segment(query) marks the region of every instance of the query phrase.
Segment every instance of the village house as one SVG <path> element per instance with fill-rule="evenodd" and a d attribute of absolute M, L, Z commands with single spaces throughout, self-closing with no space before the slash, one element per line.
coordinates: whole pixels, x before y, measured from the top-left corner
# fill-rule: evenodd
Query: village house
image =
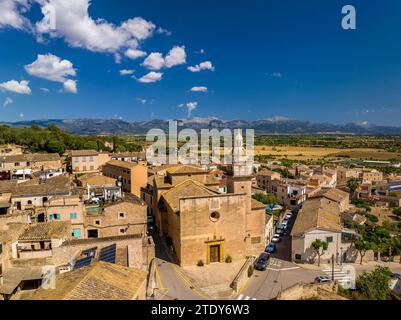
<path fill-rule="evenodd" d="M 0 181 L 0 216 L 2 215 L 6 215 L 11 213 L 11 200 L 12 194 L 14 191 L 16 187 L 17 183 L 16 181 L 10 181 L 6 180 L 4 181 Z"/>
<path fill-rule="evenodd" d="M 146 187 L 148 178 L 147 164 L 145 161 L 131 162 L 121 161 L 115 160 L 111 160 L 104 165 L 103 170 L 103 175 L 119 180 L 122 184 L 122 190 L 125 192 L 131 193 L 137 197 L 141 197 L 141 188 Z"/>
<path fill-rule="evenodd" d="M 99 238 L 116 236 L 121 235 L 126 235 L 139 234 L 146 235 L 147 227 L 147 207 L 145 203 L 135 196 L 126 196 L 124 199 L 113 202 L 108 202 L 103 205 L 87 205 L 85 209 L 86 211 L 84 217 L 85 233 L 85 237 L 90 238 Z"/>
<path fill-rule="evenodd" d="M 14 248 L 15 252 L 13 252 L 13 258 L 20 259 L 40 259 L 47 258 L 52 256 L 52 249 L 61 246 L 63 242 L 71 238 L 71 226 L 70 222 L 64 221 L 52 221 L 50 222 L 45 222 L 28 225 L 22 234 L 18 238 L 18 242 Z"/>
<path fill-rule="evenodd" d="M 322 200 L 323 202 L 327 202 L 327 204 L 331 204 L 333 202 L 337 204 L 341 213 L 349 210 L 350 201 L 350 197 L 349 193 L 346 192 L 336 188 L 324 188 L 313 194 L 314 195 L 309 197 L 312 198 L 323 198 Z"/>
<path fill-rule="evenodd" d="M 302 208 L 299 212 L 291 232 L 292 242 L 291 249 L 293 261 L 311 263 L 317 262 L 317 255 L 315 251 L 312 247 L 312 243 L 317 239 L 324 241 L 328 244 L 328 248 L 321 257 L 321 261 L 327 262 L 334 255 L 336 262 L 343 261 L 347 261 L 348 256 L 355 257 L 352 247 L 352 241 L 348 241 L 353 235 L 349 235 L 350 232 L 345 232 L 341 224 L 340 213 L 340 207 L 337 202 L 328 202 L 326 197 L 317 197 L 308 200 L 303 204 Z"/>
<path fill-rule="evenodd" d="M 270 192 L 272 191 L 272 182 L 273 180 L 280 181 L 281 177 L 280 173 L 265 169 L 263 169 L 256 174 L 256 179 L 257 187 L 261 188 Z"/>
<path fill-rule="evenodd" d="M 146 161 L 146 153 L 144 152 L 127 152 L 123 153 L 114 153 L 110 154 L 110 160 L 114 160 L 130 162 L 145 161 Z"/>
<path fill-rule="evenodd" d="M 73 174 L 75 173 L 98 172 L 105 163 L 110 160 L 109 154 L 107 153 L 99 152 L 95 150 L 73 150 L 69 153 L 71 153 L 71 162 Z"/>
<path fill-rule="evenodd" d="M 95 262 L 88 266 L 77 269 L 70 272 L 59 274 L 56 278 L 57 287 L 53 288 L 41 288 L 34 293 L 31 298 L 33 300 L 146 300 L 146 288 L 147 272 L 134 268 L 129 268 L 115 264 L 100 261 Z"/>
<path fill-rule="evenodd" d="M 281 180 L 273 180 L 271 183 L 271 193 L 276 195 L 279 203 L 291 209 L 298 209 L 307 198 L 307 187 L 302 183 L 296 180 L 286 179 Z"/>
<path fill-rule="evenodd" d="M 0 146 L 0 157 L 5 156 L 15 155 L 19 155 L 23 153 L 23 147 L 21 146 L 16 145 L 12 144 L 3 144 L 1 145 Z"/>
<path fill-rule="evenodd" d="M 78 178 L 78 186 L 82 187 L 84 191 L 82 195 L 84 201 L 91 201 L 94 199 L 101 201 L 111 201 L 116 200 L 122 197 L 121 187 L 118 184 L 117 180 L 113 178 L 102 175 L 98 173 L 89 173 L 91 174 L 86 174 Z"/>
<path fill-rule="evenodd" d="M 383 180 L 383 173 L 374 169 L 373 170 L 365 169 L 364 169 L 361 175 L 362 184 L 363 183 L 370 183 L 375 184 L 373 183 L 379 182 Z"/>
<path fill-rule="evenodd" d="M 84 227 L 84 206 L 82 202 L 78 196 L 75 195 L 71 196 L 57 196 L 50 199 L 43 205 L 46 219 L 46 221 L 67 221 L 71 223 L 71 236 L 74 238 L 82 238 L 85 236 Z"/>
<path fill-rule="evenodd" d="M 21 154 L 6 156 L 0 156 L 0 171 L 5 171 L 10 173 L 11 175 L 16 173 L 19 169 L 20 171 L 33 172 L 47 170 L 59 170 L 62 166 L 61 157 L 56 153 L 41 154 L 35 153 L 37 154 Z"/>
<path fill-rule="evenodd" d="M 69 178 L 64 176 L 58 176 L 43 182 L 35 180 L 17 184 L 15 189 L 12 193 L 11 201 L 13 210 L 31 210 L 37 207 L 43 207 L 46 202 L 55 196 L 69 196 L 71 187 Z M 44 213 L 40 213 L 38 217 L 38 221 L 44 221 Z"/>

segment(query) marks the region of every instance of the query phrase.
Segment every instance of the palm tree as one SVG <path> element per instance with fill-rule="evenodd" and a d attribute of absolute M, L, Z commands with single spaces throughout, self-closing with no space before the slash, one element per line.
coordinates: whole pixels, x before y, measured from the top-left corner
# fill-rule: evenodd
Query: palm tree
<path fill-rule="evenodd" d="M 319 239 L 316 239 L 316 240 L 312 242 L 311 246 L 318 256 L 318 266 L 320 266 L 320 258 L 328 248 L 328 243 Z"/>
<path fill-rule="evenodd" d="M 349 178 L 347 182 L 347 187 L 350 189 L 351 193 L 351 198 L 353 198 L 356 190 L 357 190 L 360 184 L 359 180 L 355 178 Z"/>

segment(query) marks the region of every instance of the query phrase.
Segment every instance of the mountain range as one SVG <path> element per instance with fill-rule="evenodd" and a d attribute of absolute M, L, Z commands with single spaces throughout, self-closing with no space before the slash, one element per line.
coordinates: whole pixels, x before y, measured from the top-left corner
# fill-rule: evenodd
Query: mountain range
<path fill-rule="evenodd" d="M 314 123 L 307 121 L 294 120 L 283 117 L 274 117 L 267 119 L 250 121 L 242 120 L 223 120 L 215 118 L 205 118 L 175 119 L 178 123 L 179 129 L 190 128 L 197 130 L 204 129 L 211 129 L 215 128 L 220 130 L 226 128 L 233 129 L 237 128 L 246 129 L 254 129 L 256 134 L 331 134 L 378 135 L 401 135 L 401 127 L 396 127 L 373 125 L 369 125 L 365 123 L 332 124 L 328 123 Z M 44 119 L 42 120 L 33 120 L 13 122 L 14 123 L 6 122 L 0 123 L 17 128 L 28 127 L 35 125 L 42 127 L 47 127 L 51 125 L 56 125 L 61 129 L 74 134 L 85 135 L 124 135 L 135 134 L 140 135 L 144 134 L 151 129 L 156 128 L 168 131 L 168 120 L 130 121 L 126 121 L 118 119 Z"/>

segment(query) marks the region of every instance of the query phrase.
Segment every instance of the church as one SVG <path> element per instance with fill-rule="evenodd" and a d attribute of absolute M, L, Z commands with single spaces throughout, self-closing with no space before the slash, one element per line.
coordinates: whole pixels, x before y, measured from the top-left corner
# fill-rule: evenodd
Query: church
<path fill-rule="evenodd" d="M 200 261 L 207 264 L 224 262 L 228 256 L 234 261 L 253 255 L 258 255 L 265 249 L 265 205 L 251 198 L 252 165 L 244 163 L 235 163 L 227 167 L 227 175 L 224 181 L 227 192 L 221 191 L 221 182 L 212 175 L 196 166 L 188 165 L 180 165 L 167 167 L 164 174 L 157 174 L 153 181 L 154 198 L 153 210 L 155 217 L 157 229 L 162 236 L 171 239 L 172 246 L 181 266 L 188 266 L 195 265 Z M 243 147 L 242 137 L 235 136 L 234 149 Z"/>

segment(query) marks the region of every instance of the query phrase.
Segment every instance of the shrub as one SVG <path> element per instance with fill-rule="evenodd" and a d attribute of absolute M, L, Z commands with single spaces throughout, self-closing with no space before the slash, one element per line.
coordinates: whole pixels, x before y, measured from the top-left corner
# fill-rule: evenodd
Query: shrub
<path fill-rule="evenodd" d="M 232 261 L 232 259 L 230 255 L 228 255 L 225 260 L 226 263 L 231 263 Z"/>
<path fill-rule="evenodd" d="M 201 260 L 200 259 L 197 263 L 197 266 L 202 267 L 204 266 L 204 262 Z"/>
<path fill-rule="evenodd" d="M 253 274 L 254 272 L 254 268 L 251 264 L 248 268 L 248 275 L 249 279 Z"/>
<path fill-rule="evenodd" d="M 369 214 L 370 215 L 367 215 L 368 220 L 373 223 L 377 223 L 379 220 L 377 216 Z"/>

